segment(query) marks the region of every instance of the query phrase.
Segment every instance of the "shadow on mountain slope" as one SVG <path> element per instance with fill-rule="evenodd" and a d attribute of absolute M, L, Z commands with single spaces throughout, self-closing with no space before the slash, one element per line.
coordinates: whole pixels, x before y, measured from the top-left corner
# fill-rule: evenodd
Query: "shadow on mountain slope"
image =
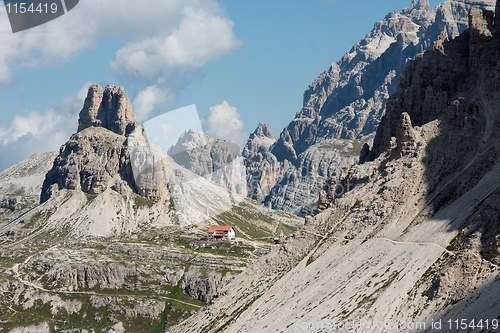
<path fill-rule="evenodd" d="M 481 234 L 481 253 L 485 259 L 492 260 L 499 255 L 497 236 L 500 232 L 499 219 L 500 201 L 495 199 L 498 195 L 500 183 L 499 157 L 500 149 L 500 73 L 500 35 L 495 27 L 500 23 L 493 20 L 493 13 L 474 9 L 469 16 L 470 29 L 450 42 L 443 35 L 436 41 L 433 50 L 418 56 L 415 61 L 410 61 L 400 78 L 398 91 L 388 100 L 387 112 L 378 128 L 373 147 L 367 158 L 372 160 L 388 149 L 394 149 L 393 154 L 410 155 L 420 144 L 425 144 L 425 154 L 422 161 L 425 167 L 427 209 L 425 215 L 434 219 L 451 221 L 449 231 L 466 229 L 470 237 L 475 231 Z M 403 112 L 409 116 L 403 120 Z"/>

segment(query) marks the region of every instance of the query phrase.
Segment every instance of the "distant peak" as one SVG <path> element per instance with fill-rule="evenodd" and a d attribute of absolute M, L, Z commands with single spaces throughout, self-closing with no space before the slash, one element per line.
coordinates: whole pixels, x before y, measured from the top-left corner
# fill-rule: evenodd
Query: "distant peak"
<path fill-rule="evenodd" d="M 189 142 L 195 140 L 199 141 L 200 140 L 205 140 L 206 138 L 205 134 L 198 130 L 193 128 L 190 128 L 182 133 L 178 139 L 178 143 L 181 142 Z"/>
<path fill-rule="evenodd" d="M 425 9 L 430 8 L 429 1 L 430 0 L 412 0 L 411 8 L 418 9 Z"/>
<path fill-rule="evenodd" d="M 264 137 L 273 138 L 272 132 L 271 131 L 269 125 L 263 123 L 259 123 L 256 129 L 253 134 L 258 137 Z"/>
<path fill-rule="evenodd" d="M 168 155 L 172 156 L 188 150 L 204 147 L 207 145 L 207 139 L 210 138 L 203 133 L 195 129 L 191 128 L 182 133 L 179 137 L 176 144 L 169 148 Z"/>

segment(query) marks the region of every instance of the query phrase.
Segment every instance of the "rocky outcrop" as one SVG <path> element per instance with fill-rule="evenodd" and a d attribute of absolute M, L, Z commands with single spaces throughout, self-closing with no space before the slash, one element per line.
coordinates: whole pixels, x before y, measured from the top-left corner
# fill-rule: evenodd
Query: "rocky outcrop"
<path fill-rule="evenodd" d="M 367 159 L 370 153 L 370 148 L 368 144 L 366 143 L 364 143 L 360 152 L 359 162 L 360 164 L 364 163 Z"/>
<path fill-rule="evenodd" d="M 285 198 L 279 188 L 283 187 L 283 176 L 290 173 L 298 174 L 302 165 L 311 163 L 304 159 L 311 155 L 311 150 L 321 145 L 324 141 L 336 138 L 353 140 L 365 138 L 374 133 L 378 126 L 386 108 L 389 96 L 395 92 L 400 74 L 405 66 L 407 59 L 412 59 L 421 52 L 433 48 L 439 50 L 446 39 L 457 36 L 468 27 L 468 11 L 472 7 L 493 9 L 494 0 L 474 1 L 446 1 L 432 10 L 427 0 L 412 1 L 411 6 L 399 12 L 395 11 L 376 23 L 372 31 L 337 62 L 333 64 L 308 87 L 304 94 L 303 107 L 283 130 L 278 139 L 268 150 L 271 155 L 253 159 L 253 154 L 246 165 L 252 165 L 251 172 L 255 174 L 265 173 L 272 168 L 274 177 L 264 178 L 266 185 L 259 184 L 259 176 L 248 182 L 253 184 L 248 190 L 252 198 L 264 202 L 272 207 L 300 214 L 310 210 L 305 207 L 316 201 L 323 184 L 314 188 L 307 196 L 289 194 Z M 351 161 L 335 159 L 330 161 L 339 169 L 348 165 Z M 296 189 L 305 193 L 311 188 L 309 183 Z M 269 181 L 276 178 L 277 188 L 268 185 Z M 362 161 L 370 158 L 365 147 Z M 249 140 L 249 150 L 253 149 L 251 140 Z M 359 156 L 359 149 L 353 154 Z M 274 166 L 279 162 L 279 170 Z M 294 172 L 289 168 L 296 168 Z M 416 121 L 412 115 L 412 121 Z"/>
<path fill-rule="evenodd" d="M 78 126 L 78 133 L 90 127 L 103 127 L 119 135 L 127 135 L 133 132 L 137 128 L 141 126 L 132 110 L 132 105 L 123 88 L 112 85 L 107 85 L 104 90 L 98 85 L 90 85 L 87 97 L 85 100 L 83 108 L 80 112 Z"/>
<path fill-rule="evenodd" d="M 411 122 L 410 116 L 404 111 L 401 115 L 396 131 L 396 136 L 397 150 L 398 154 L 403 155 L 409 154 L 415 151 L 416 147 L 417 138 Z"/>
<path fill-rule="evenodd" d="M 226 140 L 214 139 L 195 130 L 191 129 L 182 134 L 179 138 L 177 144 L 169 149 L 168 153 L 178 164 L 199 175 L 204 176 L 210 175 L 216 171 L 223 168 L 236 159 L 239 153 L 239 148 L 235 145 Z"/>
<path fill-rule="evenodd" d="M 250 136 L 242 152 L 242 156 L 245 158 L 245 162 L 247 179 L 248 196 L 254 200 L 262 202 L 279 179 L 281 171 L 279 162 L 275 156 L 270 151 L 270 147 L 274 144 L 276 140 L 267 124 L 259 123 L 255 131 Z"/>
<path fill-rule="evenodd" d="M 260 202 L 264 201 L 267 196 L 279 180 L 282 173 L 282 167 L 276 158 L 272 153 L 263 151 L 255 154 L 248 155 L 245 160 L 246 168 L 248 195 L 252 199 Z"/>
<path fill-rule="evenodd" d="M 352 151 L 359 151 L 354 146 L 360 143 L 349 140 L 333 139 L 320 144 L 314 145 L 301 154 L 298 166 L 287 162 L 280 164 L 281 168 L 280 178 L 270 189 L 264 200 L 264 204 L 272 208 L 291 212 L 300 216 L 304 216 L 313 215 L 317 209 L 317 202 L 319 194 L 328 179 L 335 176 L 337 172 L 345 166 L 356 162 L 356 158 Z"/>
<path fill-rule="evenodd" d="M 56 158 L 52 168 L 47 174 L 42 189 L 41 202 L 47 201 L 53 194 L 62 189 L 79 190 L 92 195 L 103 193 L 109 187 L 113 187 L 118 180 L 116 188 L 125 193 L 123 185 L 125 182 L 131 190 L 135 192 L 135 183 L 130 161 L 130 152 L 127 145 L 127 138 L 102 128 L 90 127 L 72 136 L 68 142 L 61 147 L 59 154 Z"/>
<path fill-rule="evenodd" d="M 387 98 L 395 91 L 398 77 L 403 69 L 408 58 L 412 59 L 419 53 L 432 47 L 434 42 L 443 31 L 452 39 L 467 28 L 467 15 L 471 6 L 493 9 L 494 1 L 469 1 L 447 1 L 434 9 L 430 8 L 428 1 L 413 1 L 411 7 L 403 9 L 400 13 L 396 11 L 387 15 L 384 19 L 376 23 L 374 28 L 369 35 L 359 42 L 338 62 L 334 64 L 311 84 L 304 94 L 304 105 L 302 109 L 288 126 L 281 137 L 283 143 L 287 142 L 288 134 L 297 156 L 309 145 L 325 138 L 339 138 L 356 139 L 374 132 L 382 116 Z"/>
<path fill-rule="evenodd" d="M 134 269 L 130 269 L 118 264 L 110 264 L 106 266 L 83 266 L 71 269 L 69 266 L 65 270 L 59 269 L 52 274 L 51 279 L 61 287 L 67 290 L 74 290 L 97 287 L 104 289 L 116 289 L 123 288 L 127 277 L 139 275 L 141 273 Z"/>
<path fill-rule="evenodd" d="M 130 162 L 133 172 L 135 187 L 138 194 L 149 199 L 158 199 L 167 194 L 167 178 L 165 170 L 165 166 L 161 156 L 154 152 L 151 145 L 148 140 L 144 129 L 138 128 L 128 136 L 127 145 L 130 152 Z M 121 180 L 115 186 L 117 191 L 124 187 L 127 192 L 125 181 Z"/>
<path fill-rule="evenodd" d="M 242 152 L 242 156 L 250 158 L 255 155 L 261 153 L 269 152 L 270 147 L 276 140 L 267 124 L 259 123 L 257 127 L 254 132 L 250 135 L 248 140 Z"/>
<path fill-rule="evenodd" d="M 150 161 L 155 158 L 150 149 L 150 145 L 131 108 L 131 104 L 122 87 L 107 85 L 104 91 L 97 85 L 91 85 L 84 106 L 80 113 L 78 132 L 71 137 L 68 142 L 61 147 L 58 155 L 54 161 L 52 169 L 48 172 L 44 181 L 40 198 L 42 203 L 46 201 L 54 194 L 63 189 L 72 190 L 80 190 L 88 194 L 94 195 L 101 194 L 109 188 L 121 194 L 125 194 L 134 192 L 148 198 L 159 198 L 163 192 L 158 188 L 166 182 L 163 171 L 163 167 L 156 163 Z"/>
<path fill-rule="evenodd" d="M 17 207 L 18 202 L 17 198 L 3 198 L 0 202 L 0 208 L 8 209 L 12 211 L 13 213 L 16 209 L 16 205 Z"/>
<path fill-rule="evenodd" d="M 355 156 L 358 149 L 354 147 L 354 142 L 343 140 L 326 140 L 319 144 L 311 146 L 297 158 L 293 157 L 297 164 L 293 164 L 290 160 L 286 159 L 280 162 L 275 154 L 270 150 L 276 145 L 276 139 L 272 135 L 267 125 L 260 124 L 251 135 L 243 151 L 246 164 L 248 195 L 252 199 L 263 202 L 267 206 L 305 216 L 313 214 L 317 208 L 317 197 L 326 180 L 334 174 L 336 169 L 340 169 L 345 165 L 356 162 Z M 357 151 L 350 157 L 353 150 Z"/>
<path fill-rule="evenodd" d="M 224 292 L 224 286 L 235 277 L 229 273 L 224 275 L 215 271 L 211 272 L 204 272 L 198 268 L 193 268 L 185 272 L 180 286 L 191 298 L 199 300 L 206 303 L 210 303 L 222 293 Z"/>
<path fill-rule="evenodd" d="M 320 212 L 328 208 L 335 197 L 336 185 L 336 180 L 335 178 L 332 178 L 328 179 L 320 192 L 318 203 L 318 205 L 317 212 Z"/>
<path fill-rule="evenodd" d="M 445 118 L 461 125 L 460 132 L 474 134 L 480 121 L 477 114 L 480 105 L 463 92 L 470 87 L 477 89 L 477 85 L 485 86 L 485 90 L 493 92 L 496 85 L 492 79 L 492 73 L 485 73 L 481 78 L 480 73 L 495 57 L 492 47 L 485 49 L 485 42 L 496 43 L 492 36 L 492 29 L 494 20 L 493 12 L 472 9 L 469 18 L 471 28 L 452 42 L 444 42 L 442 50 L 430 50 L 425 57 L 422 53 L 414 60 L 410 62 L 400 77 L 399 86 L 407 87 L 405 91 L 400 87 L 396 92 L 388 101 L 386 114 L 382 119 L 377 131 L 369 157 L 372 161 L 383 152 L 391 148 L 391 138 L 401 136 L 401 128 L 398 124 L 406 118 L 408 123 L 410 117 L 414 126 L 419 126 L 437 119 Z M 407 116 L 403 115 L 402 110 L 406 111 Z M 411 122 L 404 127 L 410 128 Z"/>

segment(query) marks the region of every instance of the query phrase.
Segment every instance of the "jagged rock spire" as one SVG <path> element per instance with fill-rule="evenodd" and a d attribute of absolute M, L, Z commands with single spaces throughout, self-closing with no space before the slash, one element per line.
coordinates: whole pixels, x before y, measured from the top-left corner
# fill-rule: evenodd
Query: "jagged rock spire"
<path fill-rule="evenodd" d="M 400 119 L 396 130 L 396 134 L 397 150 L 400 155 L 406 155 L 410 153 L 415 150 L 416 146 L 416 135 L 414 130 L 412 124 L 409 114 L 407 112 L 403 112 L 400 117 Z"/>
<path fill-rule="evenodd" d="M 120 135 L 129 135 L 136 128 L 141 126 L 132 110 L 132 105 L 123 88 L 118 86 L 111 85 L 107 85 L 104 90 L 99 85 L 95 84 L 89 87 L 88 94 L 83 107 L 79 115 L 79 120 L 78 133 L 89 127 L 103 127 L 111 131 Z"/>
<path fill-rule="evenodd" d="M 243 149 L 242 153 L 244 157 L 249 157 L 254 154 L 265 151 L 268 152 L 270 146 L 274 143 L 276 139 L 273 135 L 270 128 L 267 124 L 263 123 L 259 123 L 257 127 L 253 133 L 249 137 L 248 141 Z"/>
<path fill-rule="evenodd" d="M 255 135 L 259 137 L 264 137 L 273 138 L 273 136 L 270 128 L 269 125 L 263 123 L 259 123 L 256 129 L 253 133 Z"/>
<path fill-rule="evenodd" d="M 417 9 L 430 8 L 429 1 L 430 0 L 412 0 L 412 2 L 411 7 Z"/>

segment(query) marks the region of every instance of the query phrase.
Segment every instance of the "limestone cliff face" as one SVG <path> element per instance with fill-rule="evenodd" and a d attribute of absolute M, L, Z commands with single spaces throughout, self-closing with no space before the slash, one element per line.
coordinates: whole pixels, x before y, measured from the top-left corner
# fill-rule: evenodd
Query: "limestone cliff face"
<path fill-rule="evenodd" d="M 472 7 L 493 9 L 494 0 L 480 1 L 446 1 L 434 9 L 430 8 L 428 1 L 413 1 L 411 7 L 403 9 L 400 13 L 396 11 L 387 15 L 384 19 L 376 23 L 371 33 L 358 43 L 336 63 L 318 77 L 308 88 L 304 94 L 304 104 L 302 109 L 284 131 L 280 139 L 283 143 L 287 142 L 293 145 L 297 156 L 310 145 L 325 138 L 338 138 L 355 139 L 375 132 L 384 110 L 387 98 L 395 91 L 399 75 L 404 68 L 407 59 L 412 59 L 419 53 L 432 47 L 434 42 L 443 31 L 450 38 L 456 37 L 468 27 L 467 14 Z M 280 150 L 279 144 L 273 149 Z"/>
<path fill-rule="evenodd" d="M 259 123 L 258 127 L 250 136 L 243 150 L 242 155 L 245 159 L 248 190 L 248 196 L 253 199 L 262 202 L 280 177 L 281 169 L 280 165 L 277 159 L 270 151 L 270 147 L 274 144 L 276 140 L 267 124 Z"/>
<path fill-rule="evenodd" d="M 57 191 L 63 189 L 74 190 L 78 189 L 89 194 L 99 194 L 103 192 L 109 187 L 123 183 L 127 185 L 129 191 L 135 190 L 134 179 L 130 162 L 130 152 L 126 143 L 127 138 L 102 128 L 90 127 L 72 136 L 68 142 L 61 147 L 59 154 L 56 158 L 52 168 L 47 174 L 42 188 L 41 201 L 45 202 Z M 121 186 L 121 192 L 125 191 Z"/>
<path fill-rule="evenodd" d="M 249 192 L 251 197 L 273 207 L 303 215 L 311 212 L 324 182 L 330 175 L 323 177 L 314 171 L 303 185 L 289 186 L 287 191 L 281 191 L 287 181 L 283 177 L 287 174 L 300 174 L 303 165 L 312 165 L 306 159 L 314 156 L 314 160 L 332 164 L 331 169 L 341 169 L 353 162 L 349 157 L 325 157 L 320 153 L 312 154 L 315 148 L 323 146 L 325 141 L 336 139 L 346 139 L 350 140 L 367 138 L 361 142 L 353 142 L 358 150 L 351 154 L 358 155 L 363 143 L 368 142 L 370 137 L 376 130 L 384 113 L 389 96 L 396 91 L 398 79 L 408 59 L 413 59 L 418 54 L 433 47 L 439 47 L 444 39 L 456 37 L 468 27 L 468 12 L 471 7 L 494 9 L 494 0 L 474 1 L 446 1 L 432 10 L 427 0 L 413 1 L 411 5 L 400 12 L 394 11 L 375 24 L 373 30 L 338 61 L 334 63 L 305 90 L 303 106 L 292 121 L 284 128 L 276 142 L 269 147 L 262 156 L 251 155 L 247 164 L 252 168 L 246 171 L 259 175 L 272 171 L 273 177 L 263 177 L 265 184 L 260 184 L 259 177 L 254 177 Z M 248 150 L 252 150 L 253 139 L 249 139 Z M 292 194 L 292 186 L 297 191 L 303 194 Z M 315 165 L 311 170 L 320 170 L 319 165 Z M 273 185 L 270 180 L 276 181 Z"/>
<path fill-rule="evenodd" d="M 412 331 L 410 323 L 425 323 L 425 332 L 433 332 L 432 321 L 448 322 L 461 318 L 468 322 L 498 317 L 498 295 L 500 288 L 500 91 L 500 0 L 495 13 L 472 9 L 469 16 L 470 28 L 452 41 L 442 40 L 435 44 L 435 48 L 420 55 L 406 66 L 395 93 L 389 100 L 386 114 L 382 120 L 371 148 L 365 146 L 363 152 L 368 161 L 342 170 L 330 184 L 338 189 L 333 195 L 326 187 L 321 195 L 321 213 L 309 219 L 304 227 L 257 261 L 227 286 L 228 294 L 221 297 L 213 304 L 169 332 L 195 332 L 216 331 L 235 332 L 280 331 L 285 327 L 291 332 L 343 330 L 353 323 L 388 323 L 383 328 L 367 325 L 356 328 L 357 332 L 391 332 Z M 457 332 L 460 328 L 443 326 L 438 331 Z"/>
<path fill-rule="evenodd" d="M 245 157 L 252 156 L 261 153 L 265 152 L 269 152 L 270 146 L 275 143 L 276 139 L 272 134 L 271 130 L 267 124 L 259 123 L 257 127 L 253 133 L 249 137 L 248 141 L 243 150 L 242 155 Z"/>
<path fill-rule="evenodd" d="M 131 160 L 136 164 L 141 161 L 136 150 L 131 143 L 137 141 L 142 148 L 147 149 L 149 143 L 138 122 L 132 110 L 130 102 L 122 87 L 107 85 L 104 91 L 97 85 L 92 85 L 80 114 L 78 130 L 61 148 L 52 168 L 47 174 L 42 188 L 41 199 L 42 203 L 48 200 L 53 194 L 62 189 L 79 190 L 91 195 L 100 194 L 109 188 L 121 194 L 125 194 L 134 192 L 146 197 L 160 197 L 156 184 L 161 183 L 161 177 L 153 171 L 161 168 L 144 168 L 135 174 Z"/>
<path fill-rule="evenodd" d="M 128 135 L 135 129 L 141 126 L 132 110 L 132 105 L 123 88 L 112 85 L 107 85 L 104 90 L 98 85 L 92 85 L 89 89 L 87 97 L 79 116 L 78 133 L 89 127 L 102 127 L 120 135 Z"/>
<path fill-rule="evenodd" d="M 405 70 L 400 77 L 399 88 L 388 101 L 386 114 L 382 119 L 380 125 L 377 130 L 372 149 L 369 155 L 372 160 L 391 147 L 391 137 L 403 139 L 398 125 L 402 117 L 415 126 L 421 126 L 426 123 L 439 119 L 445 119 L 460 129 L 458 134 L 465 134 L 477 137 L 478 131 L 486 131 L 481 139 L 486 142 L 491 136 L 495 125 L 492 121 L 492 115 L 481 115 L 480 112 L 486 105 L 491 106 L 495 101 L 485 95 L 491 95 L 495 93 L 498 86 L 495 69 L 492 64 L 496 63 L 498 55 L 495 49 L 497 41 L 493 36 L 495 32 L 492 28 L 494 24 L 493 12 L 471 9 L 469 17 L 469 21 L 471 28 L 452 42 L 444 41 L 435 44 L 434 49 L 425 54 L 418 55 L 416 59 L 409 62 Z M 482 141 L 474 142 L 460 142 L 461 146 L 481 147 Z"/>

